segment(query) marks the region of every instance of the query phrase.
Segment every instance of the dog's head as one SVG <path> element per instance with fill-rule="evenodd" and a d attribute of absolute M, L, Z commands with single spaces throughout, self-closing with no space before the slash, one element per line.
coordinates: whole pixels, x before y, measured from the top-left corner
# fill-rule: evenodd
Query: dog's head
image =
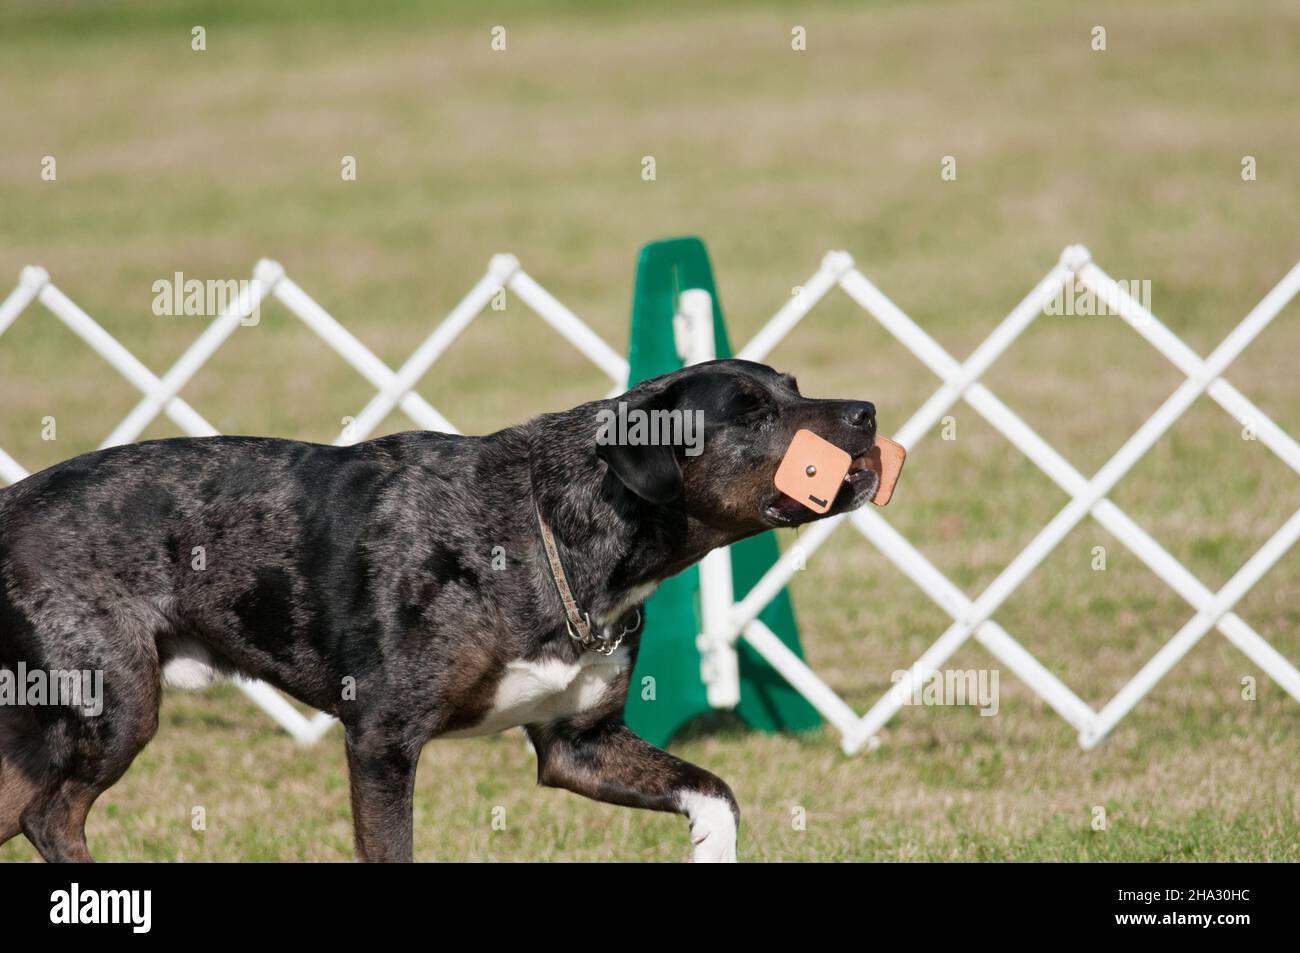
<path fill-rule="evenodd" d="M 681 503 L 691 517 L 728 534 L 747 535 L 767 528 L 792 526 L 856 508 L 871 498 L 879 485 L 875 471 L 866 468 L 866 456 L 873 446 L 876 433 L 875 407 L 867 401 L 810 399 L 801 395 L 794 377 L 761 364 L 739 360 L 721 360 L 696 365 L 643 382 L 618 399 L 601 406 L 596 452 L 626 489 L 655 504 Z M 827 514 L 818 514 L 777 490 L 772 481 L 796 431 L 808 429 L 849 453 L 854 461 Z"/>

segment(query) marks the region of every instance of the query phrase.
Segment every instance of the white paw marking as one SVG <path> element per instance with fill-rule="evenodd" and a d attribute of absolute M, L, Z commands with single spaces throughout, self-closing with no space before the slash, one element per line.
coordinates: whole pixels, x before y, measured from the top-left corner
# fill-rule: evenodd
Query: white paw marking
<path fill-rule="evenodd" d="M 736 847 L 737 831 L 735 819 L 730 805 L 726 800 L 692 791 L 681 791 L 678 796 L 678 802 L 689 818 L 693 847 L 693 861 L 697 863 L 737 863 Z"/>

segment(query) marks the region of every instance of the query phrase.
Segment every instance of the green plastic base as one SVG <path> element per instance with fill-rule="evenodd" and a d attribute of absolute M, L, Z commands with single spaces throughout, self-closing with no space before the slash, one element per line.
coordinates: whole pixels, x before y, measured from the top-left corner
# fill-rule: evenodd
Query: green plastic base
<path fill-rule="evenodd" d="M 700 656 L 694 641 L 700 629 L 699 572 L 693 567 L 664 582 L 647 604 L 640 651 L 626 706 L 626 720 L 631 729 L 651 743 L 663 747 L 688 721 L 711 711 L 700 672 Z M 629 355 L 631 383 L 679 369 L 683 365 L 676 350 L 672 321 L 681 289 L 706 289 L 713 299 L 716 354 L 722 359 L 732 354 L 706 248 L 700 238 L 688 237 L 649 243 L 639 255 L 633 303 Z M 767 732 L 808 730 L 820 726 L 820 718 L 809 703 L 742 641 L 737 645 L 741 686 L 737 713 L 750 727 Z M 734 599 L 744 597 L 780 556 L 775 537 L 767 533 L 731 546 Z M 760 619 L 796 654 L 803 657 L 789 594 L 783 590 L 760 615 Z"/>

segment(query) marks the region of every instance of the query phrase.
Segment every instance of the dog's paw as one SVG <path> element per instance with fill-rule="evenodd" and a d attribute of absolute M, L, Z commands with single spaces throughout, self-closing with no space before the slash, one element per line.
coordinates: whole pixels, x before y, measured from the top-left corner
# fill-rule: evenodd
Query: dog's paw
<path fill-rule="evenodd" d="M 691 860 L 694 863 L 737 863 L 737 858 L 735 841 L 734 837 L 730 839 L 722 836 L 717 832 L 711 832 L 698 839 L 693 839 L 693 852 Z"/>
<path fill-rule="evenodd" d="M 692 861 L 696 863 L 733 863 L 737 862 L 736 847 L 736 820 L 731 805 L 727 800 L 694 792 L 683 792 L 678 799 L 689 817 L 693 848 Z"/>

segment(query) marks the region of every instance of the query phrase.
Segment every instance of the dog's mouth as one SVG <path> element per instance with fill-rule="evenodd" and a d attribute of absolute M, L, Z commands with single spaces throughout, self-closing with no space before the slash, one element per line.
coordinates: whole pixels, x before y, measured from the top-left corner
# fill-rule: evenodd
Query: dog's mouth
<path fill-rule="evenodd" d="M 779 491 L 775 491 L 764 503 L 761 510 L 763 520 L 773 527 L 786 527 L 798 525 L 851 510 L 872 498 L 879 487 L 879 475 L 870 465 L 871 446 L 853 457 L 849 468 L 830 508 L 826 513 L 817 513 L 797 500 Z"/>

